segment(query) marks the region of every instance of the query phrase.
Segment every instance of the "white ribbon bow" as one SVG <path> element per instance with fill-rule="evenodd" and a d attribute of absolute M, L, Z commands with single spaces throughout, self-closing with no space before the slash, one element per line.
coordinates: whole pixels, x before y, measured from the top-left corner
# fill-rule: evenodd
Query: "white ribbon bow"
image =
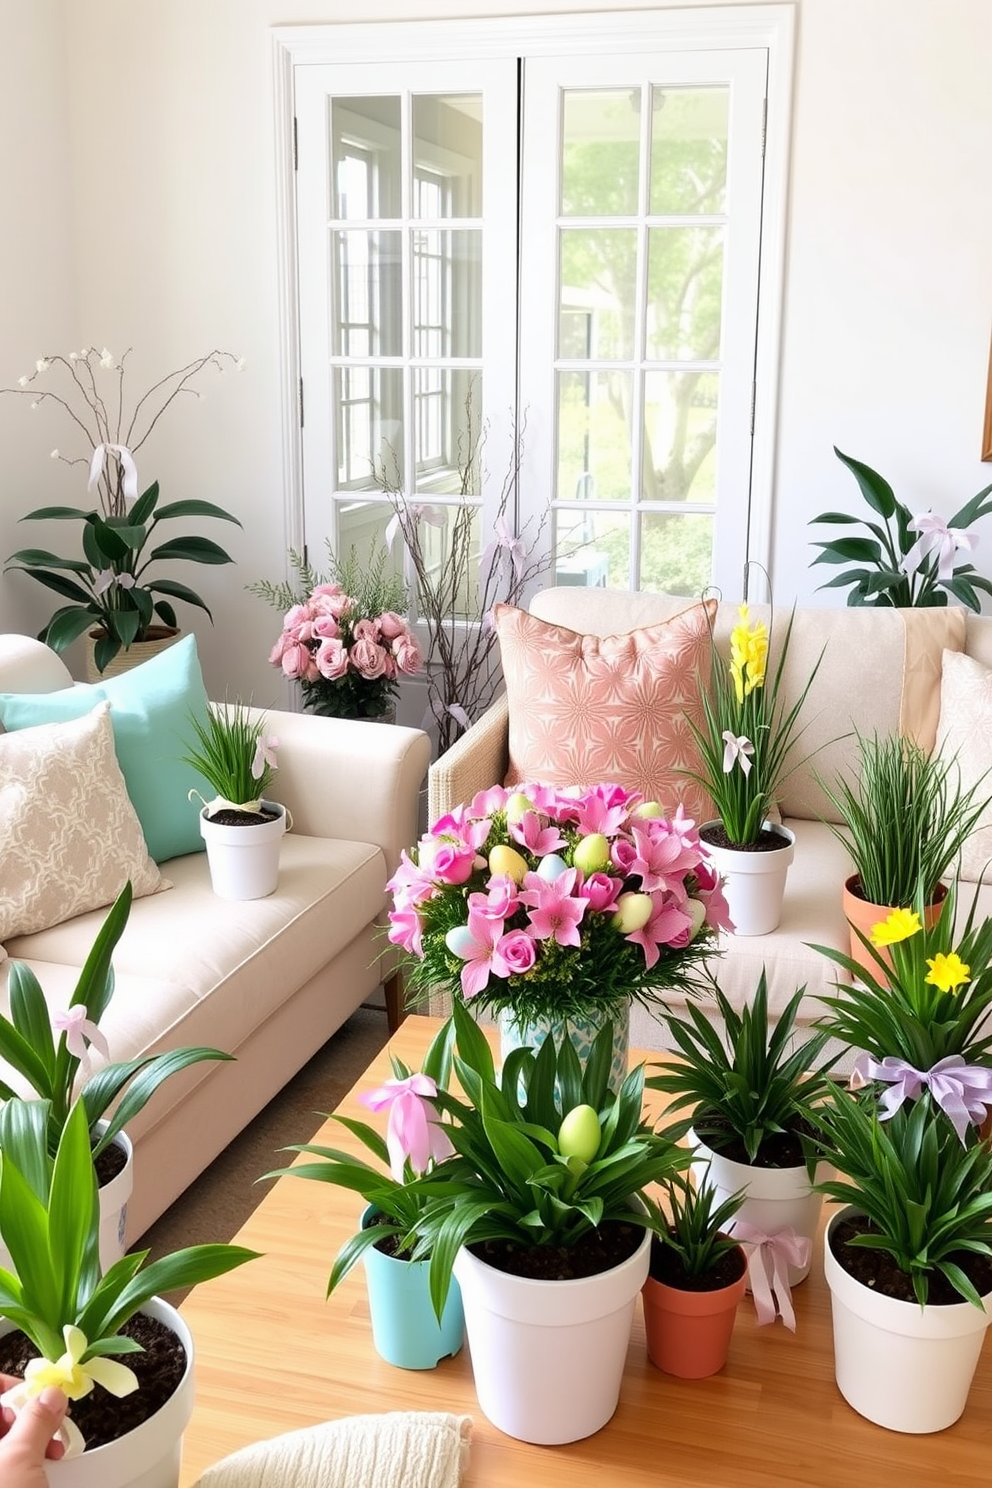
<path fill-rule="evenodd" d="M 909 529 L 920 534 L 917 541 L 903 559 L 899 567 L 908 574 L 913 574 L 930 553 L 936 553 L 938 562 L 937 576 L 941 582 L 953 578 L 955 553 L 959 550 L 973 551 L 978 543 L 978 537 L 960 529 L 948 527 L 946 520 L 929 512 L 918 516 L 909 522 Z"/>
<path fill-rule="evenodd" d="M 790 1225 L 770 1235 L 744 1220 L 737 1219 L 731 1232 L 748 1253 L 748 1281 L 754 1299 L 758 1325 L 774 1322 L 779 1315 L 786 1327 L 795 1333 L 796 1323 L 788 1277 L 788 1266 L 805 1267 L 810 1262 L 811 1242 L 809 1237 L 799 1236 Z"/>
<path fill-rule="evenodd" d="M 443 508 L 424 504 L 405 504 L 404 509 L 405 513 L 414 523 L 422 521 L 437 528 L 444 527 L 447 519 Z M 402 515 L 397 510 L 387 525 L 384 536 L 384 542 L 387 549 L 391 551 L 397 532 L 402 531 Z"/>
<path fill-rule="evenodd" d="M 723 759 L 723 772 L 728 775 L 733 768 L 735 763 L 739 763 L 745 778 L 749 774 L 752 767 L 752 756 L 754 752 L 754 746 L 747 736 L 735 736 L 731 730 L 727 729 L 721 735 L 725 743 L 725 747 Z"/>
<path fill-rule="evenodd" d="M 107 452 L 115 454 L 124 473 L 123 489 L 125 498 L 130 501 L 136 500 L 138 495 L 136 466 L 130 450 L 122 444 L 102 443 L 95 447 L 91 458 L 87 490 L 91 492 L 104 472 Z"/>

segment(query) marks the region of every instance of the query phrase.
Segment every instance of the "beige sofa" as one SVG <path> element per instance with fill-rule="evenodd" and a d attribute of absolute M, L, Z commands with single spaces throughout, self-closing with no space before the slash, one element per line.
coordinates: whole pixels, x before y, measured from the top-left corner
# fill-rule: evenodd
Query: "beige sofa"
<path fill-rule="evenodd" d="M 799 986 L 806 985 L 802 1021 L 808 1024 L 819 1012 L 817 999 L 828 991 L 841 970 L 809 947 L 814 943 L 847 949 L 848 928 L 841 909 L 841 884 L 851 870 L 849 857 L 826 823 L 837 818 L 816 777 L 832 783 L 839 772 L 852 773 L 852 727 L 869 734 L 900 729 L 917 737 L 927 749 L 934 747 L 938 726 L 943 651 L 965 651 L 985 667 L 992 667 L 992 618 L 976 617 L 960 609 L 903 611 L 848 608 L 796 610 L 782 693 L 788 702 L 798 696 L 823 647 L 823 659 L 808 698 L 803 749 L 813 753 L 786 781 L 779 801 L 783 820 L 796 834 L 796 856 L 789 873 L 783 916 L 774 934 L 750 938 L 722 935 L 722 955 L 710 963 L 721 985 L 739 1006 L 752 993 L 762 967 L 767 969 L 771 1007 L 779 1010 Z M 531 613 L 552 624 L 596 636 L 616 635 L 663 621 L 685 609 L 690 600 L 669 595 L 560 587 L 540 591 L 530 605 Z M 429 821 L 505 777 L 508 764 L 508 708 L 505 694 L 429 771 Z M 663 1026 L 639 1007 L 632 1018 L 632 1041 L 645 1047 L 664 1047 Z M 716 640 L 725 657 L 738 605 L 721 602 L 715 620 Z M 790 612 L 780 605 L 772 618 L 772 666 Z M 981 888 L 985 913 L 992 913 L 992 888 Z M 769 618 L 767 606 L 753 605 L 752 613 Z M 444 999 L 436 998 L 431 1011 L 443 1012 Z"/>
<path fill-rule="evenodd" d="M 387 896 L 384 887 L 401 849 L 416 838 L 419 792 L 429 760 L 429 740 L 420 730 L 268 711 L 269 726 L 280 738 L 276 796 L 292 813 L 294 826 L 283 842 L 278 889 L 268 898 L 246 902 L 225 901 L 212 894 L 205 852 L 173 859 L 160 866 L 174 887 L 136 900 L 114 959 L 117 988 L 101 1024 L 115 1061 L 191 1045 L 211 1045 L 236 1056 L 236 1062 L 200 1064 L 165 1083 L 127 1130 L 135 1145 L 135 1178 L 126 1234 L 130 1245 L 381 984 L 386 984 L 392 1022 L 400 1015 L 392 949 L 380 932 Z M 64 1007 L 107 910 L 99 909 L 5 943 L 6 953 L 32 967 L 52 1005 Z M 71 675 L 54 652 L 27 637 L 0 635 L 0 692 L 50 692 L 73 685 Z M 0 964 L 0 1005 L 6 1013 L 8 963 Z"/>

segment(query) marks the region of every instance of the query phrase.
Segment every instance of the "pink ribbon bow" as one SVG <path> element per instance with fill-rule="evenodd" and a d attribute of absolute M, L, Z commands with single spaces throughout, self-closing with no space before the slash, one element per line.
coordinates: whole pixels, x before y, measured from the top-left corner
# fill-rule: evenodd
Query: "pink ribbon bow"
<path fill-rule="evenodd" d="M 515 577 L 519 578 L 525 561 L 526 551 L 523 541 L 512 533 L 503 515 L 496 519 L 494 526 L 495 538 L 484 550 L 480 558 L 480 570 L 483 574 L 488 571 L 495 556 L 504 551 L 509 555 Z"/>
<path fill-rule="evenodd" d="M 754 1299 L 758 1325 L 773 1323 L 777 1315 L 781 1317 L 785 1326 L 795 1332 L 796 1322 L 788 1277 L 788 1266 L 805 1267 L 810 1263 L 811 1241 L 809 1237 L 799 1236 L 790 1225 L 770 1235 L 744 1220 L 737 1219 L 733 1227 L 733 1235 L 745 1248 L 748 1254 L 748 1281 Z"/>
<path fill-rule="evenodd" d="M 953 577 L 955 553 L 960 549 L 971 551 L 977 546 L 978 538 L 964 530 L 949 527 L 944 519 L 929 512 L 914 518 L 908 525 L 910 530 L 920 534 L 917 541 L 903 559 L 900 566 L 906 574 L 912 574 L 930 553 L 937 554 L 939 581 L 945 581 Z"/>
<path fill-rule="evenodd" d="M 866 1053 L 856 1060 L 851 1080 L 851 1088 L 860 1088 L 870 1080 L 886 1082 L 890 1087 L 880 1097 L 880 1120 L 889 1120 L 906 1100 L 916 1101 L 925 1088 L 949 1118 L 961 1142 L 965 1144 L 969 1121 L 980 1126 L 992 1101 L 992 1070 L 979 1066 L 969 1065 L 958 1055 L 948 1056 L 938 1062 L 928 1071 L 920 1071 L 899 1057 L 889 1056 L 878 1062 Z"/>
<path fill-rule="evenodd" d="M 453 1150 L 450 1140 L 441 1123 L 439 1115 L 431 1100 L 437 1093 L 435 1081 L 419 1072 L 402 1079 L 388 1079 L 383 1086 L 360 1095 L 359 1101 L 374 1113 L 388 1108 L 386 1141 L 392 1176 L 401 1184 L 404 1180 L 404 1163 L 408 1157 L 413 1172 L 418 1175 L 425 1172 L 431 1159 L 437 1161 L 451 1154 Z"/>
<path fill-rule="evenodd" d="M 54 1032 L 64 1032 L 67 1051 L 74 1057 L 80 1060 L 86 1060 L 88 1051 L 86 1040 L 93 1046 L 109 1061 L 110 1055 L 109 1045 L 106 1038 L 97 1025 L 88 1017 L 85 1005 L 75 1004 L 67 1009 L 53 1011 L 51 1015 L 51 1025 Z"/>

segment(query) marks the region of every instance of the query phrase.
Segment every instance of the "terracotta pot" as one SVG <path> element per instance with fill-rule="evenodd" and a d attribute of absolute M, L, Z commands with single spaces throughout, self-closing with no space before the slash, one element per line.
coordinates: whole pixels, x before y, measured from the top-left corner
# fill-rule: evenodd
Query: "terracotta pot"
<path fill-rule="evenodd" d="M 842 905 L 845 916 L 851 926 L 850 956 L 881 985 L 888 985 L 888 978 L 858 937 L 856 929 L 869 939 L 873 926 L 887 919 L 895 906 L 880 906 L 865 899 L 859 894 L 860 880 L 857 874 L 853 874 L 844 883 L 842 897 Z M 926 910 L 924 920 L 928 928 L 933 926 L 940 914 L 948 892 L 946 886 L 939 883 L 934 901 Z M 891 970 L 892 961 L 889 949 L 883 946 L 878 952 L 884 962 Z"/>
<path fill-rule="evenodd" d="M 705 1378 L 718 1372 L 726 1363 L 738 1306 L 746 1291 L 747 1265 L 744 1250 L 738 1246 L 736 1253 L 740 1259 L 740 1274 L 737 1280 L 725 1287 L 704 1291 L 679 1289 L 649 1276 L 642 1290 L 642 1296 L 648 1353 L 653 1364 L 668 1374 L 687 1379 Z"/>
<path fill-rule="evenodd" d="M 148 639 L 134 642 L 129 648 L 120 650 L 102 673 L 97 670 L 95 660 L 95 643 L 105 634 L 99 630 L 88 631 L 86 639 L 85 680 L 89 683 L 98 683 L 133 669 L 166 649 L 182 637 L 178 628 L 157 625 L 149 627 Z"/>

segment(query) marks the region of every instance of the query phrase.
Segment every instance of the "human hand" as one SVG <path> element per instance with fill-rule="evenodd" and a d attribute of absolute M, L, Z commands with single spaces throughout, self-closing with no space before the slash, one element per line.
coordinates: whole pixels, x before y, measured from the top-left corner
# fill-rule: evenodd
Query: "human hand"
<path fill-rule="evenodd" d="M 0 1481 L 4 1488 L 47 1488 L 48 1481 L 43 1464 L 45 1457 L 54 1460 L 62 1457 L 65 1448 L 57 1435 L 66 1411 L 67 1401 L 63 1391 L 47 1386 L 39 1395 L 30 1399 L 16 1414 L 8 1408 L 0 1409 Z M 20 1383 L 16 1378 L 0 1373 L 0 1392 Z"/>

